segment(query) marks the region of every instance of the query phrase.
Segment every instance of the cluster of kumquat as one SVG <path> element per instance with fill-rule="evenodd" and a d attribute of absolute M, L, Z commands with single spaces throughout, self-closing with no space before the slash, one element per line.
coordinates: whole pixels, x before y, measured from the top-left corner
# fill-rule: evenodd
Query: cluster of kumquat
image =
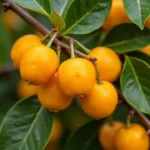
<path fill-rule="evenodd" d="M 118 79 L 121 71 L 121 62 L 117 54 L 110 49 L 105 47 L 98 47 L 90 51 L 89 56 L 97 58 L 97 67 L 90 61 L 86 59 L 82 58 L 71 58 L 63 62 L 59 65 L 59 59 L 57 55 L 54 50 L 43 44 L 38 36 L 34 35 L 25 35 L 16 41 L 13 47 L 11 52 L 11 56 L 13 63 L 15 67 L 20 69 L 20 73 L 23 80 L 20 84 L 18 89 L 20 97 L 24 97 L 27 95 L 31 95 L 37 93 L 40 102 L 43 106 L 51 111 L 56 112 L 60 111 L 68 107 L 71 103 L 74 97 L 80 97 L 81 106 L 86 113 L 93 118 L 98 119 L 103 118 L 110 115 L 115 109 L 117 104 L 118 98 L 117 92 L 115 88 L 111 83 Z M 100 69 L 101 80 L 97 75 Z M 26 86 L 20 86 L 24 84 Z"/>

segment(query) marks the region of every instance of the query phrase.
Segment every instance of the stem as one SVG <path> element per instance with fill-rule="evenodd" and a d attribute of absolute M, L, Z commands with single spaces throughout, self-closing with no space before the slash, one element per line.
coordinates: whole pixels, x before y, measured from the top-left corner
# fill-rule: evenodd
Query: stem
<path fill-rule="evenodd" d="M 59 45 L 57 48 L 57 53 L 59 61 L 59 65 L 60 65 L 60 61 L 61 51 L 61 47 Z"/>
<path fill-rule="evenodd" d="M 129 117 L 128 116 L 126 123 L 126 127 L 129 128 L 131 127 L 131 121 L 130 123 L 131 118 Z"/>
<path fill-rule="evenodd" d="M 80 41 L 75 40 L 75 42 L 87 55 L 90 51 L 90 50 L 84 46 L 84 45 L 79 42 Z"/>
<path fill-rule="evenodd" d="M 97 83 L 100 84 L 102 84 L 102 79 L 101 78 L 99 69 L 97 65 L 95 66 L 96 70 L 98 79 Z"/>
<path fill-rule="evenodd" d="M 74 47 L 74 40 L 72 39 L 70 39 L 71 52 L 71 58 L 75 58 Z"/>
<path fill-rule="evenodd" d="M 54 33 L 54 34 L 51 39 L 47 45 L 49 47 L 51 47 L 52 44 L 57 35 L 57 33 Z"/>
<path fill-rule="evenodd" d="M 43 37 L 41 38 L 41 42 L 43 42 L 49 37 L 52 32 L 52 30 L 51 30 L 47 33 L 49 34 L 47 34 Z"/>
<path fill-rule="evenodd" d="M 74 49 L 74 44 L 71 44 L 71 58 L 75 58 Z"/>

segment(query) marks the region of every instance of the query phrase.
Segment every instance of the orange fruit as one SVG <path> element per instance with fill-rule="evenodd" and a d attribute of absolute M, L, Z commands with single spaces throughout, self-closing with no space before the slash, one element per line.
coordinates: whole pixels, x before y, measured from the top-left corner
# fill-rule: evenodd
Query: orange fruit
<path fill-rule="evenodd" d="M 145 27 L 150 28 L 150 17 L 146 20 L 145 25 Z"/>
<path fill-rule="evenodd" d="M 56 71 L 58 67 L 58 58 L 55 52 L 55 51 L 48 47 L 44 45 L 38 45 L 40 46 L 35 46 L 29 49 L 28 50 L 24 55 L 22 58 L 20 65 L 20 73 L 23 79 L 28 82 L 35 85 L 39 85 L 46 84 L 49 80 L 54 74 Z"/>
<path fill-rule="evenodd" d="M 94 65 L 90 61 L 83 58 L 73 58 L 65 61 L 61 64 L 58 70 L 58 74 L 59 84 L 63 92 L 67 95 L 72 96 L 76 96 L 85 95 L 89 93 L 89 92 L 93 87 L 96 82 L 96 71 Z"/>
<path fill-rule="evenodd" d="M 115 140 L 115 142 L 116 150 L 148 150 L 149 148 L 149 139 L 148 135 L 147 135 L 145 130 L 141 125 L 135 124 L 131 124 L 131 127 L 130 128 L 124 127 L 120 128 L 116 135 Z"/>
<path fill-rule="evenodd" d="M 68 96 L 62 92 L 62 91 L 59 86 L 58 81 L 57 73 L 55 73 L 55 75 L 51 78 L 47 84 L 43 85 L 38 87 L 38 90 L 37 94 L 40 102 L 43 106 L 51 111 L 57 112 L 65 109 L 71 104 L 73 98 Z"/>
<path fill-rule="evenodd" d="M 54 119 L 53 128 L 52 126 L 52 131 L 51 135 L 50 142 L 54 142 L 59 141 L 63 134 L 63 127 L 60 121 L 60 120 L 55 117 Z"/>
<path fill-rule="evenodd" d="M 27 52 L 29 48 L 34 47 L 32 46 L 37 46 L 42 44 L 39 37 L 35 35 L 31 35 L 33 34 L 29 35 L 26 35 L 18 39 L 13 46 L 11 52 L 11 58 L 13 62 L 13 65 L 17 68 L 19 68 L 20 63 L 21 59 L 25 52 Z"/>
<path fill-rule="evenodd" d="M 114 27 L 122 23 L 126 23 L 131 21 L 130 20 L 125 11 L 124 4 L 123 5 L 123 0 L 113 0 L 112 3 L 112 5 L 111 10 L 107 19 L 103 26 L 103 28 L 107 31 L 108 31 Z"/>
<path fill-rule="evenodd" d="M 148 55 L 150 55 L 150 43 L 149 45 L 142 49 L 140 51 Z"/>
<path fill-rule="evenodd" d="M 18 96 L 21 98 L 23 98 L 31 96 L 37 93 L 37 87 L 33 85 L 28 84 L 28 83 L 23 80 L 20 80 L 18 84 L 18 90 L 17 88 L 18 94 Z"/>
<path fill-rule="evenodd" d="M 112 50 L 106 47 L 97 47 L 95 48 L 88 54 L 89 56 L 97 58 L 97 64 L 100 71 L 100 73 L 102 80 L 107 80 L 105 81 L 113 82 L 118 79 L 119 75 L 120 75 L 122 66 L 121 63 L 119 56 Z"/>
<path fill-rule="evenodd" d="M 97 119 L 103 118 L 109 116 L 115 109 L 117 104 L 118 98 L 117 92 L 114 86 L 110 83 L 104 80 L 102 84 L 95 84 L 95 85 L 92 90 L 88 93 L 88 95 L 80 99 L 81 105 L 85 113 L 94 118 Z"/>
<path fill-rule="evenodd" d="M 103 127 L 100 128 L 99 135 L 99 141 L 102 147 L 106 150 L 116 150 L 115 147 L 114 143 L 114 139 L 116 135 L 116 134 L 121 127 L 124 127 L 124 124 L 122 122 L 118 121 L 113 121 L 111 125 L 109 122 L 108 122 L 101 126 Z"/>
<path fill-rule="evenodd" d="M 13 30 L 17 30 L 21 28 L 22 27 L 24 23 L 23 19 L 14 12 L 10 10 L 9 10 L 1 15 L 4 15 L 2 16 L 4 21 L 5 26 L 9 29 Z"/>

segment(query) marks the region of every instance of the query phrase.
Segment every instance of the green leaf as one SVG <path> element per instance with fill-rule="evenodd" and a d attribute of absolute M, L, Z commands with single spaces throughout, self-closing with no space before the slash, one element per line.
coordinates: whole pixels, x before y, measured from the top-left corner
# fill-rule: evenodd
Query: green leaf
<path fill-rule="evenodd" d="M 87 0 L 74 0 L 71 4 L 67 12 L 65 20 L 66 24 L 66 28 L 64 32 L 64 34 L 85 34 L 90 33 L 95 30 L 101 27 L 105 21 L 109 13 L 111 6 L 111 0 Z"/>
<path fill-rule="evenodd" d="M 138 58 L 144 61 L 149 65 L 150 65 L 150 56 L 141 52 L 132 52 L 128 54 L 130 55 L 130 56 Z"/>
<path fill-rule="evenodd" d="M 49 17 L 50 14 L 52 10 L 52 5 L 51 0 L 13 0 L 13 1 L 22 7 L 36 12 L 47 16 Z"/>
<path fill-rule="evenodd" d="M 100 127 L 104 120 L 102 119 L 103 120 L 95 121 L 91 121 L 81 127 L 75 132 L 73 134 L 68 141 L 66 145 L 65 150 L 102 150 L 102 148 L 100 146 L 98 139 L 98 132 Z"/>
<path fill-rule="evenodd" d="M 50 15 L 50 19 L 53 25 L 61 32 L 65 27 L 65 23 L 63 19 L 57 12 L 53 11 Z"/>
<path fill-rule="evenodd" d="M 143 61 L 139 59 L 126 56 L 126 59 L 121 76 L 121 87 L 123 94 L 128 102 L 130 104 L 137 109 L 145 113 L 150 114 L 150 77 L 150 66 L 146 63 Z"/>
<path fill-rule="evenodd" d="M 129 17 L 132 21 L 133 22 L 137 25 L 142 29 L 144 28 L 144 26 L 145 22 L 150 14 L 150 0 L 123 0 L 125 8 L 126 11 Z"/>
<path fill-rule="evenodd" d="M 118 53 L 124 53 L 138 50 L 146 46 L 150 43 L 150 30 L 146 28 L 144 30 L 140 30 L 136 25 L 132 24 L 121 24 L 110 31 L 106 37 L 103 44 Z"/>
<path fill-rule="evenodd" d="M 52 0 L 52 2 L 53 10 L 54 10 L 59 13 L 59 15 L 63 17 L 64 18 L 65 18 L 66 13 L 69 7 L 74 0 Z"/>
<path fill-rule="evenodd" d="M 32 96 L 15 104 L 8 112 L 4 118 L 1 124 L 0 129 L 0 150 L 28 150 L 26 149 L 35 150 L 43 150 L 47 143 L 49 139 L 52 128 L 53 120 L 53 115 L 47 110 L 42 107 L 39 103 L 36 96 Z"/>

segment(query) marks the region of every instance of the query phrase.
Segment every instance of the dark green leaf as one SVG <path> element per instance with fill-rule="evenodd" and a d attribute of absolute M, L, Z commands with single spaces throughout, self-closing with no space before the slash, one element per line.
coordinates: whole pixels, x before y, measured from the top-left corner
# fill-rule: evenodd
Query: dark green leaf
<path fill-rule="evenodd" d="M 121 88 L 124 95 L 129 104 L 130 104 L 137 109 L 145 113 L 150 114 L 150 77 L 150 66 L 146 63 L 143 61 L 139 59 L 126 56 L 126 59 L 121 76 Z"/>
<path fill-rule="evenodd" d="M 61 32 L 65 27 L 65 23 L 63 19 L 57 12 L 53 11 L 50 15 L 50 19 L 53 25 Z"/>
<path fill-rule="evenodd" d="M 51 113 L 42 107 L 39 103 L 36 96 L 33 96 L 21 101 L 20 101 L 11 108 L 6 115 L 3 120 L 0 127 L 0 150 L 28 150 L 26 149 L 35 150 L 43 150 L 47 143 L 49 139 L 52 128 L 53 121 L 53 117 L 52 113 Z"/>
<path fill-rule="evenodd" d="M 10 75 L 1 76 L 0 79 L 0 122 L 1 122 L 3 118 L 6 113 L 10 108 L 16 101 L 17 100 L 16 91 L 16 85 L 18 81 L 18 76 L 15 75 L 17 74 L 8 74 Z"/>
<path fill-rule="evenodd" d="M 66 24 L 66 28 L 64 32 L 64 34 L 84 34 L 89 33 L 101 27 L 105 21 L 107 17 L 111 7 L 111 0 L 87 0 L 74 0 L 71 4 L 67 12 L 65 20 Z"/>
<path fill-rule="evenodd" d="M 121 24 L 110 31 L 106 37 L 105 42 L 104 40 L 104 45 L 110 48 L 116 52 L 119 53 L 124 53 L 138 50 L 144 47 L 150 43 L 150 30 L 146 28 L 144 30 L 140 30 L 136 25 L 132 24 Z"/>
<path fill-rule="evenodd" d="M 50 14 L 52 10 L 52 5 L 51 0 L 13 0 L 14 2 L 21 6 L 25 8 L 36 12 L 47 16 L 49 17 Z"/>
<path fill-rule="evenodd" d="M 52 2 L 53 10 L 54 10 L 59 13 L 59 15 L 63 17 L 64 18 L 68 9 L 70 5 L 74 0 L 52 0 Z"/>
<path fill-rule="evenodd" d="M 102 119 L 103 120 L 96 121 L 92 121 L 84 125 L 80 128 L 71 136 L 66 145 L 65 150 L 102 150 L 98 141 L 98 132 L 100 127 L 104 120 Z"/>
<path fill-rule="evenodd" d="M 144 25 L 146 20 L 150 14 L 150 0 L 123 0 L 125 8 L 126 11 L 129 17 L 132 21 L 133 22 L 137 25 L 142 29 L 144 28 Z"/>
<path fill-rule="evenodd" d="M 144 61 L 148 64 L 150 65 L 150 56 L 141 52 L 132 52 L 128 54 L 130 55 L 130 56 L 138 58 Z"/>

